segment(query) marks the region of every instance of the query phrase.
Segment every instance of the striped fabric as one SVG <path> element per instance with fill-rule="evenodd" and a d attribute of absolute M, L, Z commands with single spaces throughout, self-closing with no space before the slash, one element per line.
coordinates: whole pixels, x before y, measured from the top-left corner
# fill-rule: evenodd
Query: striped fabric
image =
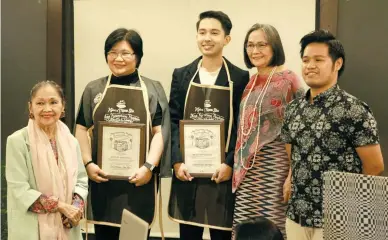
<path fill-rule="evenodd" d="M 274 141 L 264 146 L 257 155 L 253 168 L 248 171 L 243 181 L 237 191 L 233 226 L 247 219 L 261 216 L 270 220 L 276 224 L 283 234 L 284 238 L 286 239 L 285 231 L 286 209 L 286 204 L 283 203 L 283 184 L 288 175 L 289 163 L 285 149 L 284 143 L 278 141 Z"/>

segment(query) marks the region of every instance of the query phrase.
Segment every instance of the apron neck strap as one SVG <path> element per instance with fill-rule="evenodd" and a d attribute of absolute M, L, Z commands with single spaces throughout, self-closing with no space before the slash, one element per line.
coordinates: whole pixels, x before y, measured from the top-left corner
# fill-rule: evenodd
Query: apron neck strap
<path fill-rule="evenodd" d="M 225 67 L 227 75 L 229 86 L 232 81 L 231 80 L 229 69 L 227 64 L 224 58 L 222 58 L 223 62 L 223 64 Z M 190 83 L 194 81 L 195 77 L 198 73 L 202 64 L 202 59 L 200 59 L 199 63 L 198 61 L 197 69 L 190 81 Z"/>
<path fill-rule="evenodd" d="M 228 152 L 230 141 L 231 134 L 234 117 L 233 112 L 234 111 L 233 106 L 233 83 L 231 80 L 229 69 L 227 64 L 224 58 L 222 58 L 223 62 L 223 64 L 225 67 L 227 75 L 229 85 L 230 93 L 229 106 L 230 104 L 229 121 L 229 126 L 225 126 L 228 127 L 228 134 L 225 147 L 225 152 Z M 191 85 L 195 77 L 198 73 L 202 63 L 202 59 L 201 58 L 197 66 L 197 69 L 190 81 L 188 89 L 186 95 L 184 106 L 184 115 L 182 116 L 185 116 L 186 112 L 186 105 L 189 93 L 190 93 Z"/>

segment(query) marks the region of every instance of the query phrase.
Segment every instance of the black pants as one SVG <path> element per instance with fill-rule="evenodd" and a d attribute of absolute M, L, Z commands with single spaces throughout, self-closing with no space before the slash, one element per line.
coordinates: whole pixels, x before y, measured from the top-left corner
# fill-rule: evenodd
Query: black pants
<path fill-rule="evenodd" d="M 94 226 L 95 232 L 95 239 L 98 240 L 117 240 L 119 239 L 120 229 L 119 227 L 114 227 L 110 226 L 100 225 L 95 224 Z"/>
<path fill-rule="evenodd" d="M 202 235 L 203 235 L 204 228 L 185 224 L 179 224 L 180 232 L 180 239 L 183 240 L 201 240 L 203 239 Z M 210 230 L 210 234 L 211 240 L 231 240 L 232 233 L 231 231 L 227 231 L 214 229 L 208 229 Z"/>
<path fill-rule="evenodd" d="M 98 240 L 119 240 L 120 229 L 119 227 L 115 227 L 103 225 L 99 225 L 95 224 L 94 226 L 95 232 L 95 239 Z M 148 238 L 150 234 L 150 229 L 148 232 Z"/>

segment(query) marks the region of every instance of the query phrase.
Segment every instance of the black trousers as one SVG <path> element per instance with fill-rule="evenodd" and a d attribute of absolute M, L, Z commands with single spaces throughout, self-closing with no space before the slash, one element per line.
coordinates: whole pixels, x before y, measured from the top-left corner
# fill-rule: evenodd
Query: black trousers
<path fill-rule="evenodd" d="M 201 240 L 203 239 L 202 235 L 203 235 L 204 228 L 185 224 L 179 224 L 180 232 L 180 239 L 183 240 Z M 231 231 L 227 231 L 214 229 L 208 229 L 210 230 L 210 234 L 211 240 L 231 240 L 232 233 Z"/>
<path fill-rule="evenodd" d="M 113 240 L 117 240 L 119 239 L 120 229 L 119 227 L 115 227 L 103 225 L 99 225 L 95 224 L 94 226 L 95 232 L 95 239 L 98 240 L 105 240 L 109 239 Z"/>
<path fill-rule="evenodd" d="M 120 229 L 119 227 L 115 227 L 103 225 L 99 225 L 95 224 L 94 226 L 95 232 L 95 239 L 98 240 L 119 240 Z M 150 232 L 150 231 L 149 229 L 148 236 L 149 238 Z"/>

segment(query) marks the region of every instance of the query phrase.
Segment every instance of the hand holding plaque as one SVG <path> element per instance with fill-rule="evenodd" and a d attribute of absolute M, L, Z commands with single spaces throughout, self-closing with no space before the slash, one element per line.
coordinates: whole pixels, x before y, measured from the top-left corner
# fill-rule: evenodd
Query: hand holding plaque
<path fill-rule="evenodd" d="M 144 164 L 145 158 L 145 124 L 128 124 L 103 122 L 99 122 L 99 137 L 98 142 L 99 146 L 98 151 L 98 165 L 107 175 L 107 179 L 126 180 L 130 177 Z"/>
<path fill-rule="evenodd" d="M 194 177 L 200 177 L 211 178 L 214 173 L 225 160 L 225 149 L 224 126 L 224 121 L 206 120 L 180 120 L 180 147 L 184 163 L 187 167 L 190 174 Z"/>

